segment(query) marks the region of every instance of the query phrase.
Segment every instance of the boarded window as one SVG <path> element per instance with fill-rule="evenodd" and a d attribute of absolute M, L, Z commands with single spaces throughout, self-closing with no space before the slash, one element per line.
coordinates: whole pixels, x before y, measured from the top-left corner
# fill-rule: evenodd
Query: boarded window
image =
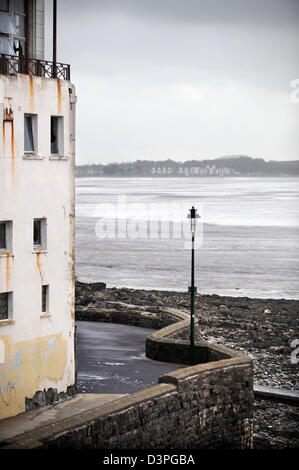
<path fill-rule="evenodd" d="M 35 115 L 25 115 L 24 118 L 24 152 L 27 153 L 35 153 L 36 149 L 36 137 L 37 133 L 36 131 L 37 123 L 37 119 Z"/>

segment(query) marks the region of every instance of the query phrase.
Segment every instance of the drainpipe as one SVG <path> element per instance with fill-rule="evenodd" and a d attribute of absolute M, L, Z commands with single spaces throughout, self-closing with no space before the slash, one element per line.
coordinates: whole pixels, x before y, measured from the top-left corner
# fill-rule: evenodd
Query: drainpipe
<path fill-rule="evenodd" d="M 75 173 L 75 152 L 76 130 L 76 105 L 77 99 L 75 87 L 70 83 L 69 90 L 70 114 L 70 147 L 71 159 L 72 173 L 73 177 Z M 75 203 L 74 205 L 75 197 L 75 177 L 72 178 L 71 198 L 73 202 L 72 207 L 71 227 L 70 228 L 72 235 L 72 245 L 71 250 L 74 254 L 75 238 Z M 76 338 L 77 340 L 76 331 L 76 324 L 74 324 L 74 341 L 75 345 L 74 350 L 74 361 L 75 367 L 74 384 L 76 390 L 77 388 L 77 359 Z M 75 271 L 74 273 L 75 265 L 75 260 L 72 255 L 73 283 L 72 287 L 75 299 Z M 71 307 L 75 310 L 75 304 Z"/>
<path fill-rule="evenodd" d="M 26 70 L 26 74 L 29 74 L 30 69 L 29 65 L 30 53 L 30 12 L 31 14 L 30 7 L 30 0 L 26 0 L 25 9 L 26 7 L 25 26 L 25 56 Z"/>
<path fill-rule="evenodd" d="M 53 0 L 53 78 L 56 78 L 57 74 L 56 64 L 57 62 L 57 0 Z"/>
<path fill-rule="evenodd" d="M 74 85 L 70 84 L 69 90 L 70 112 L 70 132 L 71 150 L 71 154 L 73 161 L 75 158 L 75 154 L 76 132 L 76 104 L 77 100 L 76 91 Z"/>

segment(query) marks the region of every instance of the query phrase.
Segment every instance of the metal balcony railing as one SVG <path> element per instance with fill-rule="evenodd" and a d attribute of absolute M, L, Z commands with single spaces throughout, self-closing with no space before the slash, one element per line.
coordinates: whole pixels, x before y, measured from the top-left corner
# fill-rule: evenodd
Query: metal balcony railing
<path fill-rule="evenodd" d="M 66 64 L 58 63 L 54 64 L 54 62 L 29 58 L 29 59 L 23 57 L 6 54 L 0 54 L 0 74 L 14 74 L 18 73 L 48 78 L 57 78 L 66 80 L 70 80 L 70 65 Z"/>

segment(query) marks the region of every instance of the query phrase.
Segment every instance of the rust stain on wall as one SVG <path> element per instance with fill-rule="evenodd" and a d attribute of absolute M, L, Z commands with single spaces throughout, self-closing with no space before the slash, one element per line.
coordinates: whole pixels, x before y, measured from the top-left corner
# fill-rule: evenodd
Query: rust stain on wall
<path fill-rule="evenodd" d="M 32 75 L 29 75 L 29 79 L 30 95 L 30 112 L 33 113 L 34 111 L 34 79 Z"/>
<path fill-rule="evenodd" d="M 40 252 L 37 252 L 36 255 L 36 263 L 39 270 L 40 275 L 41 279 L 43 279 L 42 268 L 42 264 L 40 258 Z"/>
<path fill-rule="evenodd" d="M 15 167 L 15 152 L 14 131 L 14 123 L 15 122 L 11 121 L 11 149 L 12 167 L 12 174 L 14 177 Z"/>
<path fill-rule="evenodd" d="M 37 265 L 40 269 L 41 265 L 40 258 L 40 254 L 38 251 L 36 254 L 36 259 Z"/>
<path fill-rule="evenodd" d="M 3 138 L 3 143 L 2 141 L 3 149 L 3 156 L 5 156 L 6 148 L 6 122 L 10 123 L 11 127 L 11 147 L 12 167 L 12 171 L 14 175 L 14 169 L 15 163 L 14 159 L 15 155 L 14 146 L 14 115 L 11 104 L 12 100 L 12 98 L 8 97 L 9 98 L 4 98 L 6 99 L 8 103 L 8 107 L 5 107 L 4 114 L 2 130 Z"/>
<path fill-rule="evenodd" d="M 4 157 L 5 153 L 5 147 L 6 131 L 5 122 L 3 119 L 3 130 L 2 128 L 3 136 L 3 145 L 2 154 Z"/>
<path fill-rule="evenodd" d="M 62 98 L 61 87 L 61 83 L 59 79 L 57 79 L 57 86 L 58 102 L 58 115 L 61 115 L 62 113 Z"/>
<path fill-rule="evenodd" d="M 10 258 L 8 255 L 6 258 L 6 290 L 9 291 L 10 275 Z"/>

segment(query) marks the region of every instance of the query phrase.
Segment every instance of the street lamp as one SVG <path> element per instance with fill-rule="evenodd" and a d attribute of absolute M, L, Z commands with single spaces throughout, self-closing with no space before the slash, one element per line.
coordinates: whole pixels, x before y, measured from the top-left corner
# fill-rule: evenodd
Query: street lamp
<path fill-rule="evenodd" d="M 197 288 L 194 285 L 194 243 L 196 228 L 196 219 L 201 217 L 197 214 L 197 209 L 195 209 L 193 205 L 189 211 L 188 218 L 190 218 L 190 226 L 192 238 L 191 261 L 191 287 L 188 289 L 191 294 L 191 305 L 190 328 L 190 362 L 193 366 L 195 362 L 194 347 L 194 313 L 195 293 L 197 292 Z"/>

